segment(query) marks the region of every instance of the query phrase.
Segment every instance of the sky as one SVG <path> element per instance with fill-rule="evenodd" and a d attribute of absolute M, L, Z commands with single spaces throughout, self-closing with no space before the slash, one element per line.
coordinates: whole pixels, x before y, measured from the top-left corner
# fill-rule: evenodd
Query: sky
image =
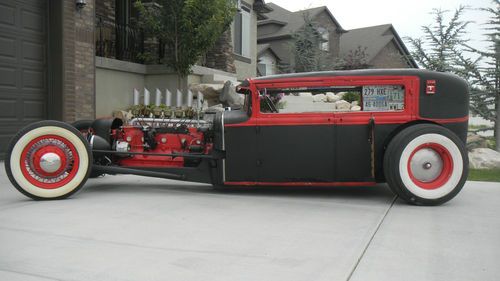
<path fill-rule="evenodd" d="M 285 0 L 268 0 L 266 3 L 272 2 L 290 11 L 294 11 L 321 6 L 327 6 L 333 15 L 344 29 L 352 29 L 369 26 L 392 23 L 398 33 L 402 37 L 408 36 L 416 38 L 424 36 L 421 30 L 421 25 L 431 25 L 433 22 L 433 17 L 430 13 L 433 8 L 440 8 L 444 10 L 450 10 L 449 16 L 451 16 L 453 11 L 461 5 L 468 6 L 472 9 L 467 11 L 463 20 L 474 21 L 469 26 L 470 45 L 480 49 L 486 48 L 487 44 L 484 40 L 483 33 L 485 28 L 484 23 L 488 18 L 488 14 L 482 11 L 478 11 L 477 8 L 493 6 L 491 0 L 397 0 L 386 0 L 370 1 L 352 0 L 344 1 L 322 0 L 301 0 L 297 1 Z"/>

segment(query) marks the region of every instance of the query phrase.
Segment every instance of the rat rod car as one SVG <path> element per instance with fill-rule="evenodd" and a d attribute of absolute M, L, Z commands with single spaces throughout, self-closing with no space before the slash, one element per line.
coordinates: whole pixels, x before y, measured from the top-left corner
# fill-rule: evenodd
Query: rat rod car
<path fill-rule="evenodd" d="M 450 200 L 462 189 L 468 173 L 468 161 L 465 145 L 468 122 L 468 87 L 465 81 L 453 75 L 423 70 L 394 69 L 322 72 L 279 75 L 245 80 L 236 89 L 246 100 L 242 108 L 213 112 L 192 110 L 190 116 L 164 111 L 155 113 L 140 111 L 136 112 L 134 118 L 125 122 L 121 119 L 100 119 L 70 125 L 56 121 L 42 121 L 23 128 L 12 140 L 8 150 L 5 166 L 10 181 L 22 193 L 34 199 L 59 199 L 68 197 L 78 191 L 89 177 L 105 174 L 130 174 L 205 183 L 221 188 L 228 186 L 370 186 L 380 182 L 387 182 L 392 191 L 407 202 L 418 205 L 438 205 Z"/>

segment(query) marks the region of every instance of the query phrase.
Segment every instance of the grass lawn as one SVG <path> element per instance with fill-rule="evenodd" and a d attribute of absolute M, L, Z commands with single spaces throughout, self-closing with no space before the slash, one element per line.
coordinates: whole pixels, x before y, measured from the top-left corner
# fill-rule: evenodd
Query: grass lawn
<path fill-rule="evenodd" d="M 485 169 L 470 169 L 469 171 L 468 180 L 475 181 L 483 181 L 500 182 L 500 169 L 489 169 L 491 170 Z"/>

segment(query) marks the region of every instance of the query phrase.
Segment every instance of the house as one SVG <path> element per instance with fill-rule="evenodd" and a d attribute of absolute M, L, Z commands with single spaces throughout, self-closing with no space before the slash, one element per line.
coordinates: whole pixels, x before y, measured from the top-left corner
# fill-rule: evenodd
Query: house
<path fill-rule="evenodd" d="M 291 55 L 291 42 L 293 42 L 293 34 L 305 25 L 305 15 L 318 24 L 318 32 L 323 40 L 319 47 L 323 50 L 328 53 L 328 57 L 333 60 L 339 56 L 339 44 L 340 36 L 346 32 L 331 13 L 328 8 L 324 6 L 295 12 L 289 11 L 273 3 L 268 3 L 267 6 L 273 10 L 266 14 L 257 22 L 258 29 L 257 42 L 262 55 L 266 54 L 265 58 L 260 56 L 258 58 L 260 64 L 259 69 L 270 69 L 271 71 L 264 74 L 268 75 L 276 73 L 271 70 L 277 68 L 267 65 L 274 65 L 279 64 L 285 67 L 293 67 L 294 63 L 294 59 Z"/>
<path fill-rule="evenodd" d="M 350 30 L 342 35 L 340 39 L 340 51 L 339 56 L 342 58 L 348 56 L 350 51 L 359 47 L 363 49 L 366 55 L 366 64 L 371 68 L 418 68 L 416 62 L 412 59 L 408 50 L 398 34 L 392 24 L 384 24 L 386 25 L 373 26 L 355 29 Z"/>
<path fill-rule="evenodd" d="M 262 0 L 242 0 L 230 31 L 223 34 L 212 51 L 207 53 L 206 57 L 180 85 L 174 72 L 166 66 L 157 64 L 162 52 L 159 44 L 150 38 L 144 38 L 139 29 L 135 26 L 133 0 L 44 0 L 30 1 L 4 0 L 0 3 L 0 116 L 0 159 L 4 157 L 8 141 L 19 129 L 29 123 L 46 119 L 64 120 L 68 122 L 111 115 L 112 110 L 128 107 L 132 102 L 133 88 L 168 89 L 186 88 L 191 83 L 216 83 L 228 80 L 240 80 L 250 76 L 256 76 L 257 62 L 257 18 L 270 10 Z M 145 50 L 158 54 L 157 61 L 147 61 L 139 56 Z"/>
<path fill-rule="evenodd" d="M 322 36 L 318 47 L 327 53 L 327 58 L 333 61 L 347 58 L 360 48 L 363 52 L 364 66 L 372 68 L 414 68 L 418 67 L 416 63 L 411 57 L 408 50 L 394 28 L 391 24 L 348 30 L 344 30 L 326 6 L 292 12 L 272 3 L 266 4 L 274 10 L 266 14 L 264 18 L 258 21 L 258 47 L 259 51 L 258 62 L 259 75 L 270 75 L 283 70 L 286 72 L 294 70 L 294 58 L 291 51 L 293 43 L 293 34 L 300 30 L 305 24 L 304 18 L 307 17 L 317 25 L 318 36 Z"/>

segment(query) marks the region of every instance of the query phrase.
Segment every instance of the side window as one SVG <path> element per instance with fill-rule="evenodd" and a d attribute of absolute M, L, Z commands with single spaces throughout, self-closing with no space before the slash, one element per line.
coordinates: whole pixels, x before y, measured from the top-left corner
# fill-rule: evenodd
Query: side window
<path fill-rule="evenodd" d="M 404 110 L 404 86 L 400 85 L 367 85 L 365 86 L 346 86 L 324 87 L 296 88 L 268 88 L 260 90 L 260 111 L 263 113 L 300 113 L 343 112 L 376 111 L 380 112 Z"/>

